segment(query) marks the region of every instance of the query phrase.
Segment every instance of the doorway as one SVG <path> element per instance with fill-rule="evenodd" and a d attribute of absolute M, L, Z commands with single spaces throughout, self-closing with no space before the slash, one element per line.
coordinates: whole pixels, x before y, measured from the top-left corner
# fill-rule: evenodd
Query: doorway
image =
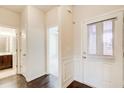
<path fill-rule="evenodd" d="M 16 30 L 17 29 L 9 27 L 1 26 L 0 27 L 0 78 L 4 78 L 9 76 L 14 75 L 17 73 L 17 62 L 18 64 L 17 59 L 17 47 L 16 49 L 17 45 Z"/>
<path fill-rule="evenodd" d="M 48 59 L 47 68 L 48 74 L 51 74 L 57 77 L 58 77 L 58 27 L 51 27 L 50 29 L 49 27 L 48 34 L 48 54 L 47 61 Z"/>

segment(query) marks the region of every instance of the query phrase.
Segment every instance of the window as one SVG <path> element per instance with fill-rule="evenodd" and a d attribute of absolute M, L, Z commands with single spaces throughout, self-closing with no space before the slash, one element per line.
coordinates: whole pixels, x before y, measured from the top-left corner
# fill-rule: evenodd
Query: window
<path fill-rule="evenodd" d="M 110 21 L 104 21 L 103 24 L 103 55 L 113 55 L 113 36 L 112 29 L 113 31 L 112 26 L 112 20 L 108 20 Z"/>
<path fill-rule="evenodd" d="M 88 29 L 89 31 L 89 53 L 92 54 L 96 54 L 96 25 L 94 23 L 93 25 L 89 25 Z"/>
<path fill-rule="evenodd" d="M 96 23 L 90 24 L 88 26 L 88 54 L 91 55 L 106 56 L 113 56 L 113 22 L 115 21 L 111 20 L 106 20 L 108 21 L 101 21 Z"/>

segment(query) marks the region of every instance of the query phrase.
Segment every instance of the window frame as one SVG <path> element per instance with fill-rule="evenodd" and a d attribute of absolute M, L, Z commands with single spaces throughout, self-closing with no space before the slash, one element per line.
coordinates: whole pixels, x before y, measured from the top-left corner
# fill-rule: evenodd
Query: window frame
<path fill-rule="evenodd" d="M 87 42 L 88 40 L 87 45 L 87 53 L 89 57 L 98 57 L 103 58 L 101 57 L 105 58 L 103 57 L 108 58 L 114 58 L 114 43 L 115 33 L 114 29 L 115 31 L 115 22 L 116 18 L 109 18 L 111 19 L 101 20 L 103 21 L 98 21 L 88 24 L 87 25 Z M 112 55 L 104 55 L 103 52 L 104 50 L 103 45 L 103 32 L 104 34 L 103 23 L 105 21 L 109 21 L 107 20 L 112 20 Z M 88 26 L 93 24 L 96 25 L 96 54 L 90 54 L 89 51 L 89 30 Z M 101 47 L 102 45 L 101 49 L 102 50 L 98 50 L 98 45 L 99 41 L 97 41 L 98 36 L 98 32 L 97 27 L 99 23 L 101 24 L 102 28 L 100 32 L 102 33 L 101 37 L 102 36 L 100 40 L 100 43 L 102 44 Z M 99 51 L 103 51 L 101 52 Z M 99 35 L 100 35 L 100 34 L 99 33 Z"/>

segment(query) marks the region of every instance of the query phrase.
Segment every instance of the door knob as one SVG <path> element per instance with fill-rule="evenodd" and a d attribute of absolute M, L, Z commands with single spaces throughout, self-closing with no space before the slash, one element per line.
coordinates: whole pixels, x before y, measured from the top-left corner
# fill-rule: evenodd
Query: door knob
<path fill-rule="evenodd" d="M 82 56 L 83 60 L 84 59 L 88 58 L 86 56 Z"/>
<path fill-rule="evenodd" d="M 23 54 L 23 56 L 26 56 L 26 54 Z"/>

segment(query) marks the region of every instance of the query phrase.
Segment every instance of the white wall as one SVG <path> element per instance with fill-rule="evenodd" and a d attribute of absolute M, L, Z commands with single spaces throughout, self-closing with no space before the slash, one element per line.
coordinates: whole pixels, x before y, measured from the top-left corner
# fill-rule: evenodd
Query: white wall
<path fill-rule="evenodd" d="M 19 27 L 20 25 L 20 14 L 14 12 L 7 9 L 1 8 L 0 9 L 0 25 L 14 27 Z"/>
<path fill-rule="evenodd" d="M 2 26 L 16 28 L 17 34 L 19 32 L 20 24 L 20 14 L 14 12 L 7 9 L 1 8 L 0 9 L 0 26 Z M 14 69 L 11 69 L 0 71 L 0 78 L 2 78 L 12 75 L 16 74 L 15 66 L 17 65 L 15 65 L 16 63 L 15 61 L 14 64 Z"/>
<path fill-rule="evenodd" d="M 81 35 L 83 30 L 82 29 L 82 25 L 84 24 L 85 20 L 91 19 L 92 18 L 103 14 L 109 12 L 116 10 L 121 9 L 123 8 L 124 10 L 124 6 L 98 6 L 89 5 L 85 6 L 74 6 L 73 9 L 73 21 L 76 23 L 73 25 L 74 29 L 74 63 L 75 61 L 74 66 L 75 70 L 74 70 L 75 72 L 74 79 L 79 81 L 82 82 L 83 82 L 83 65 L 84 65 L 82 61 L 81 44 L 83 40 L 80 39 L 82 39 Z M 112 65 L 110 62 L 106 64 L 104 64 L 104 71 L 105 73 L 109 72 L 109 76 L 110 75 L 114 76 L 113 75 L 116 75 L 113 77 L 116 77 L 118 73 L 115 73 L 112 75 L 112 73 L 111 73 L 114 69 L 118 69 L 117 68 L 116 66 L 118 65 L 115 66 L 113 65 L 116 65 L 112 63 Z M 114 81 L 116 82 L 112 81 L 115 79 L 111 79 L 110 82 L 114 82 L 113 85 L 107 86 L 110 87 L 114 87 L 118 84 L 115 84 L 118 82 Z M 104 61 L 100 60 L 98 60 L 102 62 Z M 101 64 L 100 62 L 99 64 Z M 107 87 L 106 85 L 105 87 Z"/>
<path fill-rule="evenodd" d="M 72 21 L 72 6 L 62 6 L 60 7 L 59 8 L 59 23 L 60 37 L 59 36 L 60 40 L 60 44 L 61 50 L 60 48 L 61 54 L 61 64 L 59 65 L 61 65 L 60 69 L 61 67 L 62 87 L 66 87 L 70 84 L 68 83 L 71 83 L 73 79 L 73 36 Z"/>
<path fill-rule="evenodd" d="M 60 82 L 59 82 L 61 87 L 66 87 L 72 82 L 73 78 L 73 38 L 72 17 L 72 13 L 69 12 L 70 11 L 72 12 L 72 6 L 60 6 L 58 7 L 57 7 L 51 10 L 47 13 L 46 21 L 47 25 L 47 29 L 49 27 L 56 26 L 57 24 L 59 31 L 59 76 Z"/>
<path fill-rule="evenodd" d="M 27 11 L 24 13 L 26 13 L 25 16 L 24 14 L 25 18 L 23 18 L 26 23 L 27 24 L 23 23 L 26 25 L 26 38 L 27 36 L 26 43 L 27 43 L 25 48 L 27 48 L 26 51 L 26 60 L 24 66 L 25 64 L 25 68 L 26 80 L 29 81 L 30 81 L 39 77 L 45 74 L 45 17 L 44 13 L 40 10 L 32 6 L 27 6 Z M 25 21 L 26 20 L 28 21 Z"/>
<path fill-rule="evenodd" d="M 46 26 L 47 28 L 51 27 L 58 26 L 58 7 L 56 7 L 50 10 L 46 13 Z"/>
<path fill-rule="evenodd" d="M 49 75 L 50 73 L 58 77 L 58 70 L 59 72 L 58 65 L 58 57 L 57 55 L 55 59 L 51 58 L 50 60 L 50 53 L 52 53 L 52 51 L 56 52 L 55 51 L 53 50 L 50 51 L 49 49 L 51 45 L 52 48 L 52 44 L 51 38 L 50 40 L 51 34 L 55 33 L 53 31 L 53 33 L 49 31 L 47 30 L 49 30 L 56 27 L 58 28 L 58 7 L 56 7 L 50 10 L 46 13 L 46 70 Z M 54 45 L 53 46 L 55 48 L 56 51 L 56 48 L 54 46 L 56 46 L 58 48 L 58 46 L 58 40 L 56 44 L 57 44 L 57 45 Z M 58 53 L 58 49 L 57 50 L 56 53 Z M 53 68 L 53 64 L 54 66 L 56 68 Z M 49 42 L 51 41 L 51 43 Z"/>

